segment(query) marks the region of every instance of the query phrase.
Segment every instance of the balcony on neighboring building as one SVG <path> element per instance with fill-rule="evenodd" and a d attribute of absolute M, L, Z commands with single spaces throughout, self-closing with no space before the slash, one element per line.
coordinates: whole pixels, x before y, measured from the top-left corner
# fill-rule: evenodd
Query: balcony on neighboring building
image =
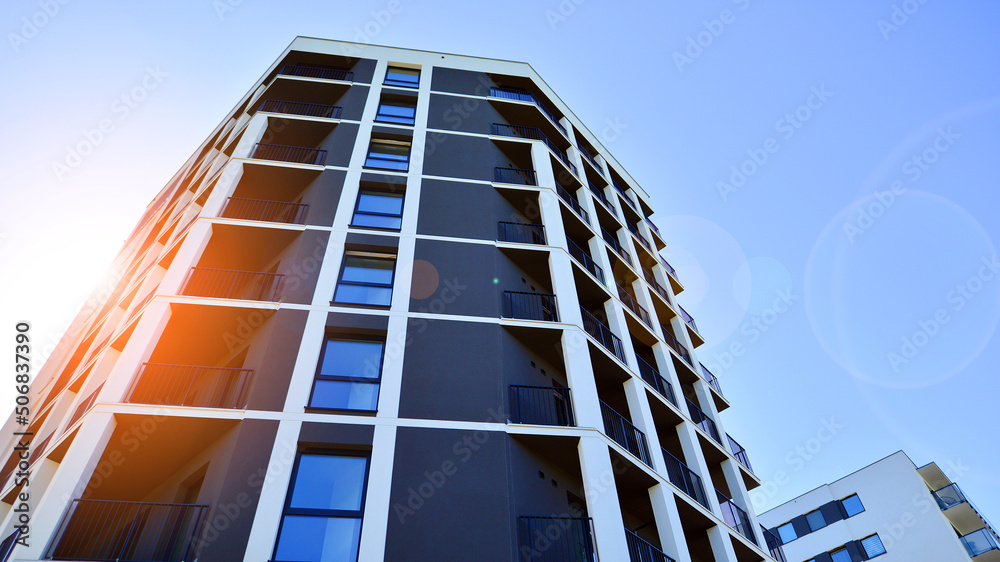
<path fill-rule="evenodd" d="M 626 528 L 625 530 L 630 562 L 677 562 L 668 556 L 661 550 L 651 543 L 640 537 L 633 531 Z"/>
<path fill-rule="evenodd" d="M 996 537 L 989 527 L 985 527 L 975 531 L 961 536 L 960 539 L 967 552 L 974 562 L 995 562 L 1000 559 L 1000 548 Z"/>
<path fill-rule="evenodd" d="M 555 294 L 511 291 L 505 291 L 503 295 L 503 318 L 552 322 L 558 322 L 558 313 L 556 305 L 556 298 Z"/>
<path fill-rule="evenodd" d="M 626 363 L 623 344 L 620 338 L 613 333 L 610 328 L 591 313 L 585 308 L 581 306 L 581 312 L 583 319 L 583 325 L 585 332 L 593 338 L 622 362 Z"/>
<path fill-rule="evenodd" d="M 260 160 L 275 161 L 320 166 L 324 166 L 327 155 L 327 151 L 323 149 L 265 143 L 257 143 L 251 153 L 250 158 Z"/>
<path fill-rule="evenodd" d="M 331 119 L 340 119 L 343 110 L 343 107 L 327 104 L 312 103 L 297 101 L 288 101 L 282 100 L 266 99 L 257 111 L 265 112 Z"/>
<path fill-rule="evenodd" d="M 627 419 L 601 400 L 600 405 L 606 435 L 619 445 L 648 466 L 653 467 L 645 434 L 638 429 Z"/>
<path fill-rule="evenodd" d="M 518 551 L 519 559 L 530 560 L 534 562 L 597 562 L 593 522 L 590 517 L 522 516 L 518 519 L 518 536 L 519 542 Z"/>
<path fill-rule="evenodd" d="M 193 546 L 210 506 L 189 504 L 77 499 L 72 504 L 55 535 L 46 557 L 53 560 L 137 562 L 163 562 L 186 561 L 195 559 Z"/>
<path fill-rule="evenodd" d="M 560 123 L 556 117 L 542 102 L 539 98 L 529 91 L 521 88 L 496 86 L 490 88 L 490 97 L 516 101 L 520 101 L 533 103 L 563 135 L 567 134 L 566 128 Z"/>
<path fill-rule="evenodd" d="M 934 491 L 932 494 L 946 518 L 952 523 L 959 533 L 963 535 L 977 530 L 988 524 L 964 494 L 957 484 L 951 482 L 949 485 Z"/>
<path fill-rule="evenodd" d="M 671 483 L 708 510 L 710 507 L 701 477 L 692 470 L 675 456 L 665 449 L 661 447 L 667 469 L 667 476 Z"/>
<path fill-rule="evenodd" d="M 511 423 L 571 427 L 575 425 L 570 393 L 570 389 L 565 387 L 509 385 L 510 410 L 509 415 Z"/>
<path fill-rule="evenodd" d="M 722 443 L 716 424 L 700 407 L 691 400 L 686 398 L 689 413 L 693 422 L 700 428 L 706 432 L 711 438 L 721 445 Z"/>
<path fill-rule="evenodd" d="M 354 73 L 348 70 L 329 67 L 302 65 L 284 65 L 279 71 L 279 75 L 342 81 L 353 81 Z"/>
<path fill-rule="evenodd" d="M 516 185 L 537 186 L 537 175 L 535 171 L 531 169 L 527 169 L 506 167 L 494 167 L 494 183 L 503 183 Z"/>
<path fill-rule="evenodd" d="M 593 259 L 590 254 L 572 240 L 567 238 L 568 251 L 571 256 L 603 285 L 606 283 L 603 270 Z"/>
<path fill-rule="evenodd" d="M 746 511 L 738 506 L 728 497 L 722 492 L 717 489 L 717 496 L 725 523 L 746 538 L 755 545 L 759 544 L 753 531 L 749 516 Z"/>
<path fill-rule="evenodd" d="M 543 224 L 535 224 L 505 221 L 498 221 L 498 241 L 527 244 L 542 245 L 546 244 L 545 230 Z"/>
<path fill-rule="evenodd" d="M 275 273 L 251 271 L 246 271 L 200 267 L 193 267 L 190 272 L 181 290 L 181 294 L 190 296 L 259 301 L 277 301 L 284 275 Z"/>
<path fill-rule="evenodd" d="M 765 540 L 767 550 L 772 558 L 777 562 L 787 562 L 787 561 L 782 548 L 782 543 L 779 537 L 775 534 L 761 525 L 761 530 Z"/>
<path fill-rule="evenodd" d="M 504 123 L 492 123 L 491 126 L 490 134 L 496 136 L 542 141 L 549 149 L 569 170 L 574 176 L 578 175 L 578 169 L 570 160 L 565 150 L 561 148 L 554 142 L 540 129 L 536 127 L 506 124 Z"/>
<path fill-rule="evenodd" d="M 248 393 L 253 377 L 254 371 L 250 369 L 154 363 L 143 363 L 126 394 L 124 401 L 128 403 L 183 406 L 209 408 L 241 409 L 246 407 Z"/>
<path fill-rule="evenodd" d="M 751 472 L 753 471 L 745 449 L 737 442 L 732 437 L 727 434 L 727 438 L 729 443 L 730 449 L 737 460 L 741 465 Z"/>
<path fill-rule="evenodd" d="M 291 202 L 235 197 L 229 197 L 219 217 L 242 220 L 291 224 L 303 224 L 309 205 Z"/>
<path fill-rule="evenodd" d="M 677 406 L 676 398 L 671 385 L 654 367 L 642 358 L 636 355 L 637 362 L 641 378 L 653 387 L 662 396 L 675 406 Z"/>

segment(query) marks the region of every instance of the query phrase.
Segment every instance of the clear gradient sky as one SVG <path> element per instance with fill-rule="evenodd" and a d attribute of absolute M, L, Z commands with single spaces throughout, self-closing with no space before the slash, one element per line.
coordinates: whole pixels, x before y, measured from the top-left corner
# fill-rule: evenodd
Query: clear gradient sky
<path fill-rule="evenodd" d="M 163 3 L 54 0 L 10 0 L 0 7 L 3 133 L 0 137 L 0 295 L 0 333 L 12 348 L 14 322 L 29 319 L 42 356 L 82 306 L 147 204 L 297 34 L 522 61 L 529 62 L 651 196 L 656 221 L 670 243 L 665 253 L 687 288 L 678 298 L 695 317 L 708 343 L 698 349 L 734 406 L 721 415 L 730 433 L 744 445 L 764 485 L 754 496 L 757 509 L 773 506 L 903 448 L 918 465 L 938 461 L 985 513 L 1000 521 L 1000 448 L 997 444 L 1000 285 L 995 240 L 1000 234 L 1000 193 L 996 171 L 1000 145 L 1000 4 L 983 0 L 850 0 L 839 2 L 732 0 L 628 3 L 597 0 L 507 0 L 503 2 L 185 0 Z M 0 384 L 0 410 L 13 407 L 13 375 Z"/>

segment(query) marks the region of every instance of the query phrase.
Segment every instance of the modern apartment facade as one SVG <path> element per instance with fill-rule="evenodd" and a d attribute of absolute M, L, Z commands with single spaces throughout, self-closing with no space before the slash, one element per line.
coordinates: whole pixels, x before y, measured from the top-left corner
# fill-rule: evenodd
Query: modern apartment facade
<path fill-rule="evenodd" d="M 21 460 L 14 417 L 4 427 L 2 530 L 11 535 L 20 520 L 18 495 L 30 490 L 30 526 L 15 544 L 11 560 L 405 561 L 474 560 L 489 561 L 754 561 L 782 559 L 776 540 L 759 525 L 746 492 L 760 484 L 742 447 L 727 432 L 719 414 L 730 406 L 714 376 L 698 361 L 696 348 L 704 342 L 693 319 L 675 300 L 683 285 L 660 252 L 668 243 L 651 220 L 649 197 L 528 64 L 297 37 L 152 202 L 116 258 L 121 279 L 101 307 L 81 313 L 33 383 L 30 458 Z M 28 488 L 16 475 L 30 465 Z"/>
<path fill-rule="evenodd" d="M 818 488 L 762 514 L 760 519 L 782 543 L 785 554 L 790 562 L 846 562 L 876 559 L 880 561 L 987 562 L 1000 561 L 997 532 L 961 490 L 935 462 L 918 468 L 904 452 L 900 451 L 830 484 Z"/>

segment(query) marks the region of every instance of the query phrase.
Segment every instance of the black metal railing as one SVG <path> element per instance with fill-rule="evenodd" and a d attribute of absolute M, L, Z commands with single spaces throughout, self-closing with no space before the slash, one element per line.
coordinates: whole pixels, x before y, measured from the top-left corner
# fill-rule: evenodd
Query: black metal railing
<path fill-rule="evenodd" d="M 614 188 L 621 196 L 627 203 L 627 204 L 635 210 L 638 211 L 636 204 L 632 199 L 626 192 L 617 182 L 612 179 L 612 184 Z"/>
<path fill-rule="evenodd" d="M 0 544 L 0 562 L 8 562 L 13 551 L 16 547 L 21 533 L 21 527 L 15 527 L 12 533 L 5 538 Z"/>
<path fill-rule="evenodd" d="M 754 472 L 745 449 L 727 433 L 727 439 L 731 450 L 734 456 L 745 468 L 751 472 Z"/>
<path fill-rule="evenodd" d="M 678 340 L 671 330 L 665 325 L 661 324 L 661 328 L 665 342 L 672 349 L 686 362 L 693 367 L 690 354 L 686 348 Z"/>
<path fill-rule="evenodd" d="M 587 182 L 589 189 L 594 195 L 611 213 L 613 215 L 617 217 L 617 212 L 614 206 L 601 189 L 596 186 L 588 179 Z"/>
<path fill-rule="evenodd" d="M 280 69 L 279 74 L 286 75 L 333 80 L 349 81 L 353 81 L 354 72 L 348 70 L 335 68 L 301 65 L 285 65 Z"/>
<path fill-rule="evenodd" d="M 715 389 L 720 395 L 723 395 L 720 384 L 716 376 L 709 371 L 704 365 L 703 363 L 699 363 L 702 373 L 704 377 L 711 387 Z"/>
<path fill-rule="evenodd" d="M 602 237 L 605 241 L 616 253 L 621 259 L 631 266 L 633 265 L 631 258 L 626 249 L 620 243 L 615 233 L 608 231 L 605 227 L 601 226 L 601 231 Z"/>
<path fill-rule="evenodd" d="M 629 310 L 636 314 L 643 323 L 652 328 L 650 317 L 648 313 L 626 289 L 619 284 L 617 284 L 618 293 L 621 300 Z"/>
<path fill-rule="evenodd" d="M 658 255 L 659 260 L 660 262 L 668 272 L 671 275 L 676 279 L 677 277 L 676 271 L 674 267 L 663 257 Z"/>
<path fill-rule="evenodd" d="M 518 423 L 540 425 L 565 426 L 571 427 L 575 425 L 569 388 L 560 387 L 509 385 L 510 414 L 511 422 Z"/>
<path fill-rule="evenodd" d="M 244 198 L 229 197 L 220 215 L 221 218 L 291 224 L 303 224 L 309 205 L 305 204 L 280 201 Z"/>
<path fill-rule="evenodd" d="M 541 129 L 534 127 L 496 123 L 491 123 L 491 135 L 542 141 L 549 149 L 562 162 L 567 166 L 574 175 L 578 175 L 578 171 L 576 167 L 570 160 L 566 152 L 552 141 L 548 137 Z"/>
<path fill-rule="evenodd" d="M 567 242 L 569 254 L 589 272 L 600 281 L 602 285 L 606 283 L 603 271 L 595 262 L 590 254 L 570 239 L 567 237 Z"/>
<path fill-rule="evenodd" d="M 630 562 L 677 562 L 668 556 L 661 550 L 651 543 L 640 537 L 634 532 L 625 527 L 626 538 L 629 552 Z"/>
<path fill-rule="evenodd" d="M 315 165 L 324 165 L 328 151 L 321 149 L 263 143 L 256 143 L 250 157 L 256 159 L 304 164 Z"/>
<path fill-rule="evenodd" d="M 659 229 L 648 217 L 644 217 L 644 219 L 653 232 L 662 237 L 661 231 Z"/>
<path fill-rule="evenodd" d="M 628 420 L 603 401 L 600 401 L 602 416 L 606 435 L 644 463 L 652 467 L 651 459 L 645 435 Z"/>
<path fill-rule="evenodd" d="M 723 520 L 732 528 L 756 545 L 758 545 L 757 538 L 753 532 L 749 516 L 746 511 L 739 507 L 727 496 L 717 489 L 717 496 L 723 516 Z"/>
<path fill-rule="evenodd" d="M 54 431 L 37 443 L 31 443 L 31 452 L 28 461 L 29 466 L 34 464 L 36 460 L 42 456 L 49 442 L 54 435 Z"/>
<path fill-rule="evenodd" d="M 639 356 L 636 355 L 638 365 L 641 378 L 653 387 L 656 391 L 673 404 L 677 406 L 676 398 L 671 385 L 655 368 Z"/>
<path fill-rule="evenodd" d="M 642 269 L 644 277 L 647 282 L 654 290 L 657 293 L 669 304 L 670 300 L 668 293 L 664 287 L 657 281 L 653 273 L 643 268 Z"/>
<path fill-rule="evenodd" d="M 597 562 L 592 518 L 586 517 L 532 516 L 522 516 L 518 518 L 519 560 L 537 562 Z"/>
<path fill-rule="evenodd" d="M 128 403 L 238 409 L 246 408 L 248 393 L 254 372 L 250 369 L 154 363 L 143 363 L 137 373 L 124 401 Z"/>
<path fill-rule="evenodd" d="M 718 431 L 717 426 L 713 420 L 696 404 L 691 400 L 686 398 L 689 413 L 693 422 L 707 433 L 717 442 L 721 445 L 721 438 Z"/>
<path fill-rule="evenodd" d="M 535 171 L 531 169 L 522 169 L 506 167 L 494 167 L 494 182 L 521 185 L 537 186 L 537 176 Z"/>
<path fill-rule="evenodd" d="M 652 252 L 651 244 L 642 236 L 637 226 L 633 224 L 629 221 L 625 221 L 626 226 L 635 238 L 648 250 Z"/>
<path fill-rule="evenodd" d="M 333 105 L 269 99 L 264 101 L 259 110 L 265 112 L 297 115 L 313 117 L 337 119 L 341 117 L 343 107 Z"/>
<path fill-rule="evenodd" d="M 543 245 L 547 244 L 543 224 L 536 224 L 502 221 L 498 221 L 498 240 L 508 242 Z"/>
<path fill-rule="evenodd" d="M 585 223 L 590 224 L 589 219 L 589 213 L 584 209 L 582 207 L 576 196 L 572 194 L 560 185 L 556 185 L 557 194 L 583 219 Z"/>
<path fill-rule="evenodd" d="M 556 298 L 555 294 L 511 291 L 505 291 L 503 302 L 503 318 L 558 322 L 558 313 L 556 305 Z"/>
<path fill-rule="evenodd" d="M 101 383 L 85 400 L 78 405 L 66 427 L 70 428 L 89 411 L 94 404 L 102 388 L 104 383 Z"/>
<path fill-rule="evenodd" d="M 73 501 L 69 511 L 60 526 L 46 557 L 54 560 L 136 562 L 177 562 L 194 560 L 193 542 L 209 509 L 207 505 L 78 499 Z"/>
<path fill-rule="evenodd" d="M 552 124 L 558 128 L 563 135 L 567 134 L 566 128 L 562 125 L 551 111 L 532 93 L 524 89 L 507 87 L 491 87 L 490 92 L 491 97 L 521 101 L 527 101 L 535 104 L 543 114 L 545 114 Z"/>
<path fill-rule="evenodd" d="M 586 149 L 579 145 L 578 149 L 583 159 L 592 164 L 595 169 L 604 177 L 605 173 L 603 169 L 592 154 Z"/>
<path fill-rule="evenodd" d="M 585 332 L 614 354 L 622 363 L 626 363 L 623 344 L 620 338 L 613 333 L 610 328 L 591 313 L 585 308 L 581 306 L 581 312 L 583 320 L 583 325 Z"/>
<path fill-rule="evenodd" d="M 258 301 L 277 301 L 285 275 L 274 273 L 193 267 L 190 272 L 181 291 L 182 295 Z"/>
<path fill-rule="evenodd" d="M 665 449 L 661 448 L 666 465 L 668 478 L 671 483 L 704 507 L 710 510 L 710 507 L 701 477 L 675 456 Z"/>
<path fill-rule="evenodd" d="M 772 558 L 777 562 L 787 562 L 787 561 L 782 548 L 782 543 L 779 537 L 775 534 L 761 525 L 761 530 L 764 537 L 767 549 Z"/>
<path fill-rule="evenodd" d="M 689 326 L 696 332 L 698 332 L 698 329 L 694 319 L 683 307 L 678 304 L 677 307 L 682 317 Z"/>

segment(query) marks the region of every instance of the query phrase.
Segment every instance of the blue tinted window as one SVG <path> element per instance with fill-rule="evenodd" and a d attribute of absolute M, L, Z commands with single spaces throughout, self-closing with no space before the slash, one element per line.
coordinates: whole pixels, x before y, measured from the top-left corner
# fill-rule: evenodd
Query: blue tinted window
<path fill-rule="evenodd" d="M 777 528 L 777 530 L 783 544 L 786 544 L 798 538 L 793 526 L 791 523 L 787 523 Z"/>
<path fill-rule="evenodd" d="M 379 106 L 376 117 L 376 121 L 402 124 L 413 125 L 415 121 L 416 108 L 414 103 L 402 101 L 382 101 Z"/>
<path fill-rule="evenodd" d="M 313 393 L 310 402 L 310 407 L 315 408 L 368 411 L 377 411 L 379 384 L 344 381 L 317 379 L 314 385 Z"/>
<path fill-rule="evenodd" d="M 361 285 L 342 285 L 337 288 L 335 298 L 335 302 L 339 303 L 378 306 L 391 306 L 391 288 L 374 287 Z"/>
<path fill-rule="evenodd" d="M 361 518 L 354 518 L 286 515 L 283 519 L 275 556 L 277 562 L 353 562 L 357 561 L 360 536 Z"/>
<path fill-rule="evenodd" d="M 419 82 L 419 70 L 415 69 L 389 66 L 387 70 L 386 77 L 384 83 L 390 85 L 418 88 Z"/>
<path fill-rule="evenodd" d="M 335 302 L 342 303 L 383 306 L 391 305 L 392 284 L 395 260 L 389 257 L 377 257 L 347 254 L 345 258 L 344 265 L 334 298 Z"/>
<path fill-rule="evenodd" d="M 402 141 L 378 140 L 372 140 L 370 146 L 365 165 L 367 167 L 401 171 L 408 171 L 410 143 Z"/>
<path fill-rule="evenodd" d="M 402 193 L 391 193 L 380 191 L 362 189 L 359 195 L 356 210 L 352 220 L 352 226 L 357 226 L 392 229 L 398 230 L 401 226 L 401 221 L 404 197 Z"/>
<path fill-rule="evenodd" d="M 814 531 L 818 530 L 826 526 L 826 522 L 825 518 L 820 510 L 816 510 L 805 515 L 808 523 L 811 530 Z"/>
<path fill-rule="evenodd" d="M 842 500 L 841 502 L 848 518 L 864 511 L 864 508 L 861 501 L 856 494 Z"/>
<path fill-rule="evenodd" d="M 362 495 L 367 464 L 366 457 L 325 455 L 303 455 L 300 460 L 289 507 L 345 511 L 356 511 L 362 508 Z"/>
<path fill-rule="evenodd" d="M 840 549 L 830 553 L 833 562 L 853 562 L 849 552 L 845 549 Z"/>
<path fill-rule="evenodd" d="M 328 339 L 325 344 L 309 404 L 311 408 L 366 411 L 377 411 L 382 354 L 384 345 L 382 341 L 335 339 Z"/>
<path fill-rule="evenodd" d="M 886 550 L 879 536 L 876 534 L 861 540 L 862 546 L 869 558 L 872 558 L 886 553 Z"/>
<path fill-rule="evenodd" d="M 332 339 L 326 341 L 322 354 L 323 358 L 319 373 L 323 375 L 345 377 L 357 377 L 369 379 L 378 379 L 380 375 L 380 368 L 383 345 L 381 342 L 364 340 L 350 340 Z"/>

